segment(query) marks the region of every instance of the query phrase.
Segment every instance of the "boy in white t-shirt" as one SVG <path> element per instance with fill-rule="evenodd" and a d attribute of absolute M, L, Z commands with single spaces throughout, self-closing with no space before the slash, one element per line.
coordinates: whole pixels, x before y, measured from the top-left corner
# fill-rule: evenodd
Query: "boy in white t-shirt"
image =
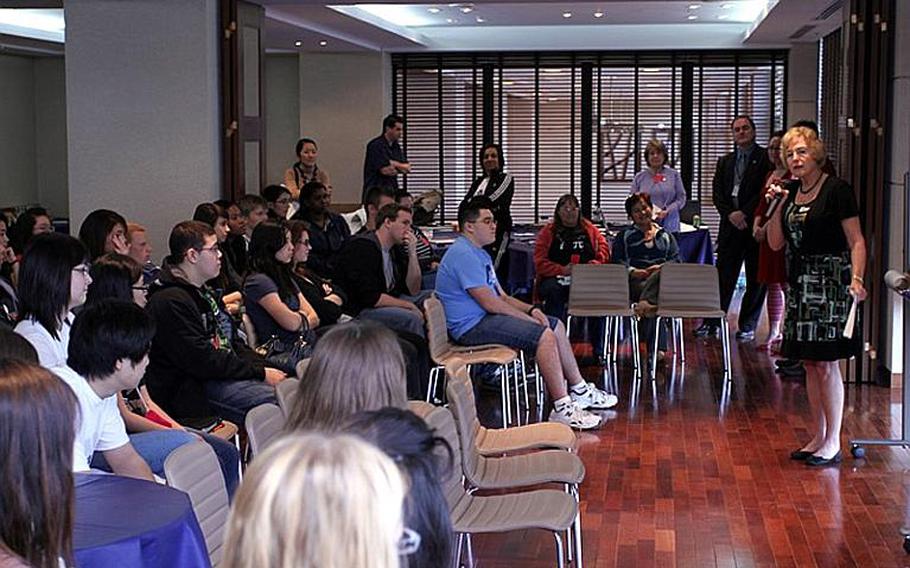
<path fill-rule="evenodd" d="M 89 471 L 93 453 L 101 452 L 107 463 L 115 474 L 154 481 L 151 469 L 130 443 L 123 421 L 118 410 L 116 394 L 122 390 L 135 388 L 145 372 L 154 326 L 149 316 L 139 307 L 131 302 L 111 300 L 87 307 L 76 317 L 72 327 L 68 349 L 67 365 L 50 369 L 71 387 L 77 397 L 80 409 L 74 445 L 74 471 Z"/>

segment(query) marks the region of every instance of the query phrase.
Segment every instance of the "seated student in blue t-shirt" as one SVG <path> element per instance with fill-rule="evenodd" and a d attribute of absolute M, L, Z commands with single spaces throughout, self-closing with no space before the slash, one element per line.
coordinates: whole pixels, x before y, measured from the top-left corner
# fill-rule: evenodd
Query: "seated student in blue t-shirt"
<path fill-rule="evenodd" d="M 554 405 L 549 420 L 561 422 L 577 429 L 591 429 L 600 425 L 601 418 L 586 409 L 607 409 L 617 404 L 616 396 L 604 392 L 582 379 L 563 325 L 558 319 L 546 316 L 540 309 L 506 295 L 499 284 L 490 254 L 481 248 L 495 241 L 496 225 L 488 198 L 478 197 L 460 206 L 458 219 L 462 234 L 444 255 L 437 274 L 436 292 L 445 309 L 448 331 L 462 345 L 476 345 L 494 343 L 534 352 Z"/>

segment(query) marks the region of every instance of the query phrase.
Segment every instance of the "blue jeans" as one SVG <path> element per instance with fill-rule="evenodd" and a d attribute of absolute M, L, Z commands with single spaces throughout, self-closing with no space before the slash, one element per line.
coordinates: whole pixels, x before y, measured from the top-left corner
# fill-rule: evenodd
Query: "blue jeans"
<path fill-rule="evenodd" d="M 211 406 L 219 416 L 236 424 L 240 427 L 244 426 L 246 413 L 253 408 L 266 403 L 277 404 L 274 387 L 262 381 L 245 380 L 237 381 L 224 381 L 210 380 L 205 382 L 206 395 Z"/>
<path fill-rule="evenodd" d="M 177 430 L 155 430 L 157 431 L 142 432 L 129 435 L 130 443 L 139 455 L 146 461 L 153 472 L 160 477 L 164 477 L 164 463 L 168 455 L 177 448 L 196 440 L 195 436 L 188 432 Z M 90 467 L 106 471 L 112 471 L 102 452 L 94 452 Z"/>
<path fill-rule="evenodd" d="M 394 307 L 381 307 L 377 308 L 366 308 L 359 313 L 358 318 L 368 320 L 376 321 L 395 331 L 409 332 L 426 339 L 426 335 L 423 318 L 409 309 Z M 413 303 L 418 306 L 431 294 L 433 290 L 423 290 L 415 296 L 401 295 L 399 299 Z"/>
<path fill-rule="evenodd" d="M 542 325 L 502 314 L 487 314 L 476 325 L 458 338 L 457 342 L 463 345 L 481 345 L 490 343 L 504 345 L 533 354 L 536 352 L 539 341 L 546 328 Z M 550 329 L 555 329 L 559 320 L 551 316 L 547 316 Z"/>

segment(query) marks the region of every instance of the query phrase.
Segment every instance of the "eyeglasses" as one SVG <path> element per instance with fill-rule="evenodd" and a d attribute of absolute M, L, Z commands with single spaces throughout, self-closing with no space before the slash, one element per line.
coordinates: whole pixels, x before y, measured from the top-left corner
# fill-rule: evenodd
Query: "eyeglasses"
<path fill-rule="evenodd" d="M 406 556 L 414 554 L 419 550 L 421 542 L 421 535 L 412 529 L 404 527 L 402 536 L 398 542 L 398 552 L 399 556 Z"/>
<path fill-rule="evenodd" d="M 494 217 L 489 217 L 487 218 L 483 218 L 479 219 L 475 222 L 480 223 L 487 225 L 491 225 L 496 224 L 496 221 Z"/>
<path fill-rule="evenodd" d="M 137 286 L 133 286 L 131 287 L 133 291 L 141 291 L 147 293 L 149 289 L 149 286 L 145 285 L 139 285 Z"/>
<path fill-rule="evenodd" d="M 208 247 L 204 247 L 197 249 L 196 250 L 201 253 L 204 252 L 213 252 L 217 254 L 215 255 L 220 255 L 221 251 L 217 245 L 218 244 Z"/>
<path fill-rule="evenodd" d="M 80 273 L 84 276 L 88 276 L 90 274 L 90 270 L 91 270 L 90 266 L 85 264 L 84 264 L 76 266 L 72 270 Z"/>

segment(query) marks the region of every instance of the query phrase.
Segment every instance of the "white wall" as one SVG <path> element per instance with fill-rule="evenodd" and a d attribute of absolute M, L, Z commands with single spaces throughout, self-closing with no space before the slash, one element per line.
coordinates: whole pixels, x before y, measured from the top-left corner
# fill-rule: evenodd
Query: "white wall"
<path fill-rule="evenodd" d="M 190 217 L 197 203 L 216 199 L 220 193 L 220 119 L 218 89 L 218 33 L 216 0 L 172 0 L 165 3 L 155 0 L 68 0 L 65 5 L 67 26 L 66 67 L 70 205 L 73 231 L 77 230 L 87 213 L 99 207 L 115 208 L 128 218 L 147 225 L 156 261 L 166 254 L 166 241 L 173 224 Z"/>
<path fill-rule="evenodd" d="M 818 43 L 797 43 L 790 48 L 788 62 L 787 93 L 787 125 L 803 119 L 816 120 L 817 115 L 818 53 Z"/>
<path fill-rule="evenodd" d="M 295 161 L 294 148 L 300 133 L 300 99 L 298 73 L 299 63 L 297 54 L 266 55 L 265 62 L 265 80 L 266 170 L 268 183 L 281 183 L 286 169 Z"/>
<path fill-rule="evenodd" d="M 64 63 L 61 57 L 35 57 L 15 55 L 0 55 L 0 161 L 0 206 L 16 206 L 40 203 L 56 216 L 66 216 L 68 212 L 67 194 Z"/>
<path fill-rule="evenodd" d="M 4 206 L 31 204 L 38 201 L 35 170 L 35 144 L 33 64 L 31 58 L 0 55 L 0 128 L 0 203 Z"/>
<path fill-rule="evenodd" d="M 368 141 L 382 132 L 382 119 L 391 111 L 391 64 L 388 55 L 379 53 L 360 54 L 301 54 L 299 71 L 300 113 L 300 134 L 316 140 L 319 146 L 319 165 L 329 173 L 334 188 L 333 203 L 359 203 L 362 191 L 364 150 Z"/>
<path fill-rule="evenodd" d="M 36 180 L 38 201 L 57 216 L 67 216 L 69 211 L 67 163 L 68 165 L 66 117 L 65 63 L 63 58 L 35 58 L 34 62 L 35 122 L 35 142 Z"/>

